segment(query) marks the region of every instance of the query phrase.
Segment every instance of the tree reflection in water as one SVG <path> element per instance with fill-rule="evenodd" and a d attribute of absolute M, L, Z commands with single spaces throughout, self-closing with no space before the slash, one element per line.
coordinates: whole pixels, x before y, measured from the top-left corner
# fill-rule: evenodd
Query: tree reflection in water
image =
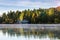
<path fill-rule="evenodd" d="M 19 37 L 20 36 L 31 37 L 29 36 L 33 37 L 31 36 L 42 38 L 43 36 L 43 38 L 47 36 L 48 34 L 49 38 L 56 38 L 60 39 L 60 31 L 54 30 L 48 30 L 44 29 L 46 30 L 34 29 L 36 30 L 32 29 L 28 29 L 18 28 L 4 28 L 0 29 L 1 31 L 2 29 L 2 31 L 5 36 L 7 32 L 9 36 L 16 36 Z"/>

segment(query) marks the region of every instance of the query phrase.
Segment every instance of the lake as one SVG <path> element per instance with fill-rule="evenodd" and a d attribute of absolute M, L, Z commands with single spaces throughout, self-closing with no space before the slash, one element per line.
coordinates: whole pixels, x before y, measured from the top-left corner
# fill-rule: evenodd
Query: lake
<path fill-rule="evenodd" d="M 60 30 L 58 28 L 60 27 L 58 26 L 54 25 L 56 26 L 52 25 L 54 26 L 50 25 L 50 27 L 49 27 L 45 25 L 41 26 L 42 25 L 24 25 L 22 26 L 17 24 L 13 25 L 9 24 L 10 25 L 3 24 L 5 25 L 0 25 L 0 40 L 60 40 Z M 49 28 L 50 28 L 50 29 L 49 30 Z M 55 31 L 55 29 L 56 29 L 56 30 Z M 58 30 L 57 31 L 57 29 L 58 29 Z"/>

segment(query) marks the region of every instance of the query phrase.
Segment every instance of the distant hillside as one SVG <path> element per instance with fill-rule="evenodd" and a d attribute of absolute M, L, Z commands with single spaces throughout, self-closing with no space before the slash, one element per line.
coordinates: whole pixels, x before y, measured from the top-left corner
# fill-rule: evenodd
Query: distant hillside
<path fill-rule="evenodd" d="M 42 8 L 36 9 L 30 10 L 30 9 L 22 11 L 23 12 L 19 11 L 14 12 L 16 11 L 10 11 L 6 13 L 8 14 L 4 13 L 3 13 L 2 17 L 0 17 L 0 24 L 17 24 L 17 20 L 18 22 L 19 23 L 24 21 L 22 20 L 25 20 L 29 22 L 31 24 L 59 24 L 60 22 L 60 5 L 59 7 L 46 9 L 40 9 Z"/>
<path fill-rule="evenodd" d="M 56 11 L 60 11 L 60 6 L 59 6 L 55 8 L 58 10 Z"/>

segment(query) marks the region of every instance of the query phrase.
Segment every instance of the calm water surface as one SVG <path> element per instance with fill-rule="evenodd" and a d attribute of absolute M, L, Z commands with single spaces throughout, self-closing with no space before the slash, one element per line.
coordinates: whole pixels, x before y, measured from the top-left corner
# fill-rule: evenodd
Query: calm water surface
<path fill-rule="evenodd" d="M 60 40 L 60 24 L 57 24 L 55 25 L 54 23 L 53 25 L 48 24 L 46 25 L 46 24 L 42 24 L 40 25 L 40 24 L 33 25 L 33 24 L 31 25 L 29 24 L 29 25 L 20 25 L 20 24 L 14 24 L 14 25 L 13 24 L 8 24 L 7 26 L 6 24 L 0 24 L 0 40 Z M 58 26 L 57 26 L 58 25 Z"/>
<path fill-rule="evenodd" d="M 41 29 L 29 29 L 17 28 L 0 28 L 0 40 L 60 40 L 60 31 L 55 30 L 51 30 Z"/>

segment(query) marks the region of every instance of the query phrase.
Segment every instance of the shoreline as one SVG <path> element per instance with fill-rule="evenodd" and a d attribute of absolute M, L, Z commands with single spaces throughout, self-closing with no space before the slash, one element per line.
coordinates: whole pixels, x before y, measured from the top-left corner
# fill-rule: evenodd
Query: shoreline
<path fill-rule="evenodd" d="M 55 30 L 60 30 L 60 24 L 0 24 L 0 28 L 16 28 L 29 29 L 42 29 Z"/>

